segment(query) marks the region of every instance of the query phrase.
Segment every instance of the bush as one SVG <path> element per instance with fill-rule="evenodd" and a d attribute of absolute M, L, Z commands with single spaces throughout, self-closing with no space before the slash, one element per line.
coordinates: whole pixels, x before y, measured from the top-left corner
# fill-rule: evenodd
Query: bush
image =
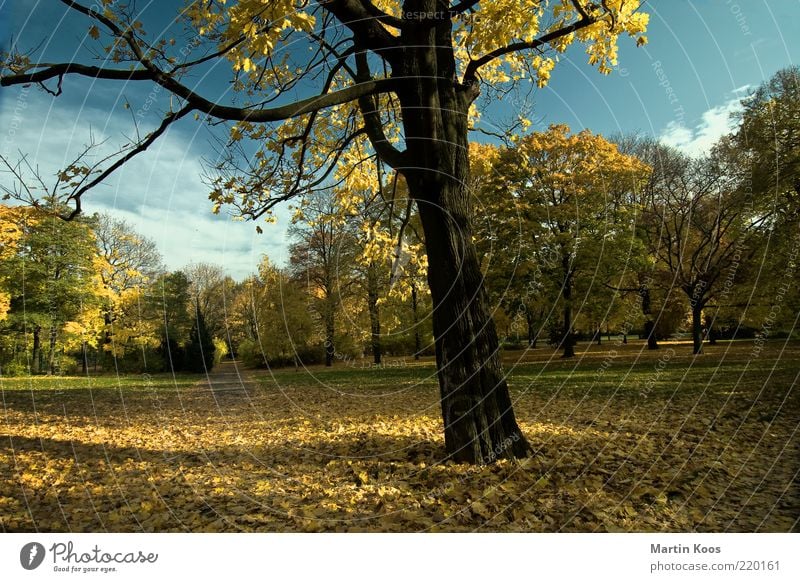
<path fill-rule="evenodd" d="M 16 376 L 25 376 L 30 374 L 30 373 L 27 363 L 18 358 L 16 358 L 8 362 L 0 367 L 0 377 L 7 376 L 5 377 Z"/>
<path fill-rule="evenodd" d="M 213 338 L 213 344 L 215 349 L 214 352 L 214 365 L 218 365 L 229 353 L 228 345 L 226 341 L 222 339 L 218 338 Z"/>
<path fill-rule="evenodd" d="M 266 367 L 266 359 L 258 343 L 249 339 L 241 342 L 238 347 L 237 353 L 240 360 L 248 367 Z"/>

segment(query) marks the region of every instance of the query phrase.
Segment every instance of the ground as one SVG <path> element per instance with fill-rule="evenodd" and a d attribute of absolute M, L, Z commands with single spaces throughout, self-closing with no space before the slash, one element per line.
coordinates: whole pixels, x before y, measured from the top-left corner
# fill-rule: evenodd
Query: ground
<path fill-rule="evenodd" d="M 213 387 L 195 375 L 0 379 L 3 407 L 0 447 L 0 528 L 4 531 L 659 531 L 799 531 L 800 506 L 800 397 L 798 393 L 800 343 L 771 342 L 761 352 L 745 341 L 708 346 L 704 355 L 693 358 L 688 344 L 666 344 L 657 352 L 647 352 L 641 342 L 579 347 L 579 358 L 563 362 L 550 348 L 504 354 L 517 417 L 535 452 L 529 460 L 476 467 L 445 462 L 435 371 L 431 361 L 390 360 L 385 368 L 341 362 L 333 369 L 259 371 L 247 375 L 246 391 L 232 382 L 230 363 L 215 376 Z"/>

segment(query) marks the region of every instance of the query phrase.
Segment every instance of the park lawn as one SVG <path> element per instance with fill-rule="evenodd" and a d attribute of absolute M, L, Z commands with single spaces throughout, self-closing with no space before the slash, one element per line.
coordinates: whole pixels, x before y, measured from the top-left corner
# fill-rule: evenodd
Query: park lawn
<path fill-rule="evenodd" d="M 435 370 L 431 361 L 390 360 L 384 369 L 339 362 L 333 369 L 253 371 L 246 390 L 210 390 L 199 376 L 146 375 L 113 377 L 0 379 L 3 407 L 0 449 L 0 529 L 11 531 L 797 531 L 800 512 L 800 397 L 798 391 L 800 344 L 773 341 L 754 358 L 752 342 L 722 342 L 694 359 L 687 344 L 665 344 L 658 352 L 646 352 L 640 342 L 579 346 L 579 358 L 564 361 L 547 348 L 505 355 L 517 417 L 536 454 L 529 460 L 478 467 L 442 462 L 444 451 Z"/>

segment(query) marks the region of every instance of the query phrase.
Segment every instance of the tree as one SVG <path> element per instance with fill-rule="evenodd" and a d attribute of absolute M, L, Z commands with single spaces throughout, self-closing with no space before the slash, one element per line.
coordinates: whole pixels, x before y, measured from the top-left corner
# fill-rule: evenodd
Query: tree
<path fill-rule="evenodd" d="M 20 240 L 23 234 L 23 227 L 26 217 L 26 209 L 11 207 L 0 204 L 0 265 L 5 265 L 15 257 Z M 6 319 L 10 308 L 10 295 L 7 291 L 6 287 L 12 274 L 3 270 L 0 273 L 0 322 Z"/>
<path fill-rule="evenodd" d="M 160 275 L 150 288 L 149 295 L 146 299 L 148 306 L 148 316 L 159 322 L 158 326 L 160 339 L 160 351 L 168 370 L 178 371 L 184 368 L 184 351 L 192 326 L 192 319 L 188 313 L 191 305 L 190 282 L 184 272 L 177 271 Z"/>
<path fill-rule="evenodd" d="M 103 351 L 112 355 L 118 365 L 117 359 L 152 346 L 158 341 L 154 326 L 149 322 L 143 320 L 142 299 L 148 287 L 163 270 L 162 257 L 154 241 L 137 233 L 129 223 L 103 212 L 95 217 L 94 228 L 99 254 L 104 266 L 101 276 L 104 285 L 108 291 L 104 305 L 104 318 L 106 326 L 102 344 Z M 142 365 L 146 368 L 146 356 L 142 356 Z"/>
<path fill-rule="evenodd" d="M 206 325 L 204 316 L 197 303 L 195 303 L 195 315 L 184 352 L 184 370 L 197 373 L 208 373 L 214 366 L 214 358 L 215 348 L 213 339 Z"/>
<path fill-rule="evenodd" d="M 726 170 L 724 151 L 717 149 L 706 157 L 693 159 L 667 146 L 659 145 L 651 151 L 653 174 L 645 190 L 642 217 L 648 247 L 669 277 L 663 284 L 670 288 L 677 287 L 684 292 L 689 302 L 694 355 L 702 352 L 703 334 L 703 310 L 721 289 L 726 279 L 735 280 L 742 277 L 745 271 L 742 267 L 753 255 L 755 248 L 752 242 L 768 218 L 750 192 L 740 188 L 740 182 Z"/>
<path fill-rule="evenodd" d="M 13 314 L 10 325 L 27 338 L 30 332 L 29 368 L 31 373 L 45 372 L 52 374 L 59 370 L 59 357 L 63 347 L 73 348 L 78 347 L 85 365 L 87 343 L 94 343 L 102 325 L 100 306 L 104 293 L 101 277 L 102 265 L 96 254 L 96 242 L 91 227 L 91 221 L 83 219 L 70 222 L 63 221 L 47 212 L 57 209 L 49 200 L 43 212 L 33 212 L 31 217 L 16 223 L 21 230 L 16 241 L 15 253 L 4 261 L 3 269 L 8 273 L 9 312 Z M 77 337 L 77 345 L 72 341 Z"/>
<path fill-rule="evenodd" d="M 308 305 L 307 287 L 273 264 L 265 256 L 259 266 L 258 277 L 248 286 L 248 318 L 252 320 L 251 346 L 258 363 L 273 365 L 292 364 L 296 367 L 314 362 L 308 360 L 314 349 L 314 327 Z"/>
<path fill-rule="evenodd" d="M 154 279 L 162 270 L 162 257 L 154 241 L 137 233 L 130 224 L 124 220 L 116 218 L 106 213 L 97 215 L 94 228 L 100 254 L 108 265 L 102 276 L 103 282 L 118 294 L 131 289 L 142 287 Z"/>
<path fill-rule="evenodd" d="M 742 178 L 746 182 L 745 188 L 765 192 L 781 206 L 785 208 L 787 204 L 797 211 L 800 194 L 800 67 L 793 66 L 777 72 L 773 77 L 742 101 L 743 109 L 734 115 L 741 123 L 732 137 L 735 147 L 746 154 L 747 164 L 739 167 L 751 175 Z"/>
<path fill-rule="evenodd" d="M 235 283 L 231 277 L 227 275 L 221 266 L 208 263 L 192 263 L 185 269 L 187 276 L 191 282 L 191 292 L 193 300 L 197 304 L 204 317 L 209 332 L 213 338 L 225 338 L 227 334 L 227 313 L 231 296 Z"/>
<path fill-rule="evenodd" d="M 521 255 L 526 255 L 526 260 L 516 265 L 543 277 L 532 277 L 528 283 L 530 291 L 560 298 L 563 317 L 559 343 L 565 358 L 574 356 L 575 300 L 582 294 L 584 306 L 595 285 L 600 293 L 609 295 L 601 282 L 625 269 L 624 260 L 633 235 L 630 221 L 622 218 L 623 194 L 637 188 L 647 175 L 647 167 L 637 159 L 620 153 L 616 146 L 587 130 L 571 135 L 565 125 L 553 125 L 546 131 L 525 136 L 513 147 L 500 151 L 491 185 L 502 204 L 499 215 L 519 217 L 521 235 L 516 238 Z"/>
<path fill-rule="evenodd" d="M 472 210 L 469 190 L 468 131 L 474 118 L 472 106 L 482 91 L 530 78 L 544 86 L 557 60 L 548 51 L 564 52 L 573 42 L 585 43 L 590 62 L 607 74 L 616 62 L 618 36 L 627 33 L 643 45 L 648 16 L 640 10 L 640 0 L 607 0 L 600 3 L 577 0 L 505 2 L 465 0 L 452 5 L 442 0 L 408 0 L 401 5 L 385 0 L 332 0 L 317 4 L 244 0 L 234 4 L 192 1 L 183 10 L 181 20 L 193 42 L 181 51 L 167 38 L 146 39 L 130 4 L 103 4 L 103 13 L 72 0 L 61 0 L 71 10 L 87 16 L 88 34 L 110 48 L 109 59 L 124 62 L 126 66 L 92 66 L 76 62 L 38 63 L 17 50 L 5 56 L 0 85 L 41 84 L 70 75 L 127 82 L 150 81 L 175 96 L 177 104 L 157 128 L 134 143 L 104 169 L 74 163 L 67 174 L 99 172 L 62 193 L 80 213 L 82 195 L 133 156 L 145 151 L 169 126 L 194 112 L 212 120 L 233 120 L 229 158 L 218 166 L 219 175 L 211 195 L 217 209 L 227 204 L 253 220 L 268 214 L 276 204 L 316 189 L 329 187 L 334 166 L 351 165 L 354 151 L 376 158 L 403 174 L 418 208 L 425 239 L 446 450 L 457 461 L 488 462 L 500 457 L 524 457 L 530 450 L 517 424 L 499 359 L 497 334 L 489 312 L 478 259 L 472 240 Z M 188 74 L 226 58 L 233 72 L 233 88 L 241 93 L 246 105 L 235 106 L 206 97 L 185 81 Z M 236 145 L 245 137 L 256 140 L 251 150 Z M 315 84 L 318 93 L 289 102 L 289 95 L 308 95 Z M 20 187 L 14 193 L 25 200 L 30 193 Z M 303 45 L 310 51 L 282 50 Z"/>
<path fill-rule="evenodd" d="M 325 366 L 332 366 L 337 353 L 336 344 L 336 328 L 337 314 L 345 296 L 349 294 L 352 281 L 352 271 L 355 252 L 355 241 L 341 214 L 338 199 L 333 192 L 323 192 L 307 197 L 296 213 L 290 233 L 295 242 L 290 249 L 290 262 L 294 277 L 306 284 L 311 307 L 324 328 Z"/>
<path fill-rule="evenodd" d="M 758 256 L 762 269 L 752 270 L 748 286 L 756 288 L 760 297 L 770 304 L 776 295 L 788 295 L 787 300 L 800 304 L 800 294 L 794 285 L 787 291 L 779 291 L 785 277 L 762 276 L 758 273 L 786 273 L 791 270 L 798 243 L 797 233 L 800 228 L 800 67 L 792 66 L 778 72 L 742 101 L 743 109 L 734 116 L 740 123 L 732 135 L 722 140 L 716 149 L 727 159 L 726 170 L 737 178 L 740 189 L 751 194 L 754 204 L 771 217 L 763 224 L 761 241 L 751 241 L 757 248 L 753 256 Z M 753 296 L 753 290 L 748 290 L 746 295 Z"/>

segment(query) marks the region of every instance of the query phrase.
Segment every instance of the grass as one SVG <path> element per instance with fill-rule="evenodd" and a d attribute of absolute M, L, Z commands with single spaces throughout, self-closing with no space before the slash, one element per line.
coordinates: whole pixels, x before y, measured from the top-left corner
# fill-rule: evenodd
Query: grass
<path fill-rule="evenodd" d="M 800 454 L 798 382 L 800 343 L 775 341 L 754 357 L 751 342 L 722 342 L 694 358 L 687 343 L 666 344 L 651 353 L 639 342 L 582 346 L 577 358 L 563 361 L 549 348 L 504 354 L 516 415 L 536 454 L 528 460 L 475 467 L 445 463 L 435 369 L 432 361 L 390 360 L 384 369 L 349 365 L 248 372 L 246 391 L 218 382 L 211 391 L 205 377 L 172 375 L 71 378 L 1 378 L 3 416 L 0 446 L 0 528 L 9 531 L 798 531 Z"/>

